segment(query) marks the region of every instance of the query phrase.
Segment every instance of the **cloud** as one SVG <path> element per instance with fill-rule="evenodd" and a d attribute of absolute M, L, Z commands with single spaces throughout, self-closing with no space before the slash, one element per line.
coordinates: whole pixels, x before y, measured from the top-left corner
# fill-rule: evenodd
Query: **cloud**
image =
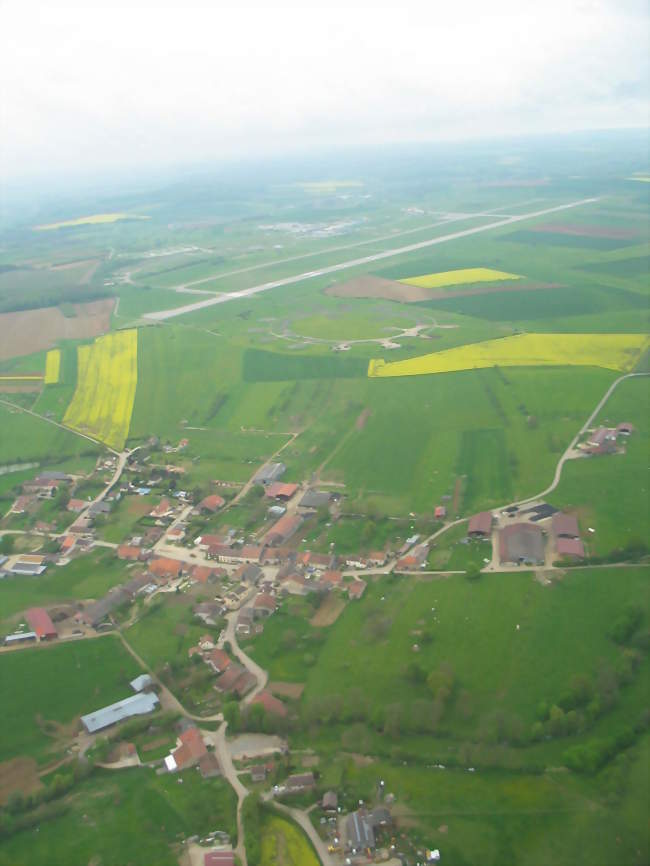
<path fill-rule="evenodd" d="M 279 5 L 257 2 L 104 4 L 92 1 L 65 7 L 7 0 L 0 8 L 0 75 L 1 171 L 9 177 L 36 170 L 49 172 L 204 160 L 242 154 L 278 153 L 320 147 L 415 140 L 438 140 L 488 135 L 644 125 L 648 117 L 648 19 L 643 2 L 511 2 L 413 2 L 298 2 Z"/>

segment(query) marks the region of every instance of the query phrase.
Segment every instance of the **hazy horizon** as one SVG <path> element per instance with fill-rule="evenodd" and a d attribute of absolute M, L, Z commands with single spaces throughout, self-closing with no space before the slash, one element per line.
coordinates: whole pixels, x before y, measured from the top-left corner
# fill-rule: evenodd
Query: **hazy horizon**
<path fill-rule="evenodd" d="M 591 130 L 647 128 L 648 120 L 648 12 L 643 2 L 546 3 L 543 9 L 503 0 L 488 7 L 469 1 L 442 10 L 423 3 L 330 5 L 315 3 L 268 8 L 253 2 L 214 8 L 191 4 L 180 12 L 169 5 L 105 6 L 95 3 L 51 9 L 38 3 L 19 4 L 10 0 L 2 5 L 2 132 L 0 179 L 7 184 L 43 174 L 75 175 L 205 164 L 354 148 L 543 135 Z"/>

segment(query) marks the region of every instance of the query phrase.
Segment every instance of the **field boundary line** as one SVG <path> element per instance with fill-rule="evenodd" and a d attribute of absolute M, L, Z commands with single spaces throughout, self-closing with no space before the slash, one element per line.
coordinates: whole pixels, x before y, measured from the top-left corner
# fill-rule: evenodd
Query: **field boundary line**
<path fill-rule="evenodd" d="M 159 321 L 171 318 L 218 304 L 254 295 L 271 289 L 302 282 L 311 278 L 323 276 L 340 271 L 412 252 L 449 241 L 459 239 L 489 230 L 514 224 L 530 219 L 597 202 L 600 197 L 591 197 L 536 211 L 504 218 L 488 224 L 474 227 L 368 256 L 321 268 L 316 270 L 269 282 L 177 308 L 147 313 L 142 318 Z"/>
<path fill-rule="evenodd" d="M 79 431 L 38 413 L 34 411 L 13 403 L 3 398 L 0 398 L 0 403 L 16 410 L 23 412 L 73 434 L 81 437 L 101 447 L 106 449 L 118 457 L 120 453 L 101 441 Z"/>

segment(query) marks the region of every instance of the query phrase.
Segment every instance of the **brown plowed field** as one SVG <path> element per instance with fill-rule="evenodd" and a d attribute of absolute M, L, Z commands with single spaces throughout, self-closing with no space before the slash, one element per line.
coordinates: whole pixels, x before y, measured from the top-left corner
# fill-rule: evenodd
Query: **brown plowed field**
<path fill-rule="evenodd" d="M 0 804 L 5 804 L 11 794 L 18 791 L 24 794 L 32 793 L 42 786 L 38 774 L 37 762 L 32 758 L 28 757 L 18 757 L 0 764 Z"/>
<path fill-rule="evenodd" d="M 66 318 L 58 307 L 49 307 L 31 310 L 4 313 L 0 314 L 0 360 L 6 360 L 10 358 L 52 348 L 62 339 L 81 339 L 99 336 L 110 330 L 110 317 L 116 299 L 109 298 L 73 305 L 76 315 Z"/>
<path fill-rule="evenodd" d="M 327 294 L 338 297 L 370 298 L 391 300 L 406 303 L 412 303 L 468 296 L 507 292 L 516 292 L 560 288 L 560 284 L 552 283 L 522 283 L 515 281 L 506 284 L 500 283 L 469 285 L 460 288 L 452 287 L 443 291 L 404 284 L 368 275 L 332 286 L 326 290 Z"/>

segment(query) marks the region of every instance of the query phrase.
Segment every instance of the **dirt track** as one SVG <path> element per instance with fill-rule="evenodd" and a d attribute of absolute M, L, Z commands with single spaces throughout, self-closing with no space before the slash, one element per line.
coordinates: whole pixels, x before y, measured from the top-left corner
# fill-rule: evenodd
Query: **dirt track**
<path fill-rule="evenodd" d="M 113 297 L 74 305 L 76 316 L 65 317 L 58 307 L 50 307 L 0 314 L 0 360 L 6 360 L 10 358 L 54 347 L 59 339 L 78 339 L 98 336 L 107 332 L 110 328 L 110 318 L 115 301 Z"/>

